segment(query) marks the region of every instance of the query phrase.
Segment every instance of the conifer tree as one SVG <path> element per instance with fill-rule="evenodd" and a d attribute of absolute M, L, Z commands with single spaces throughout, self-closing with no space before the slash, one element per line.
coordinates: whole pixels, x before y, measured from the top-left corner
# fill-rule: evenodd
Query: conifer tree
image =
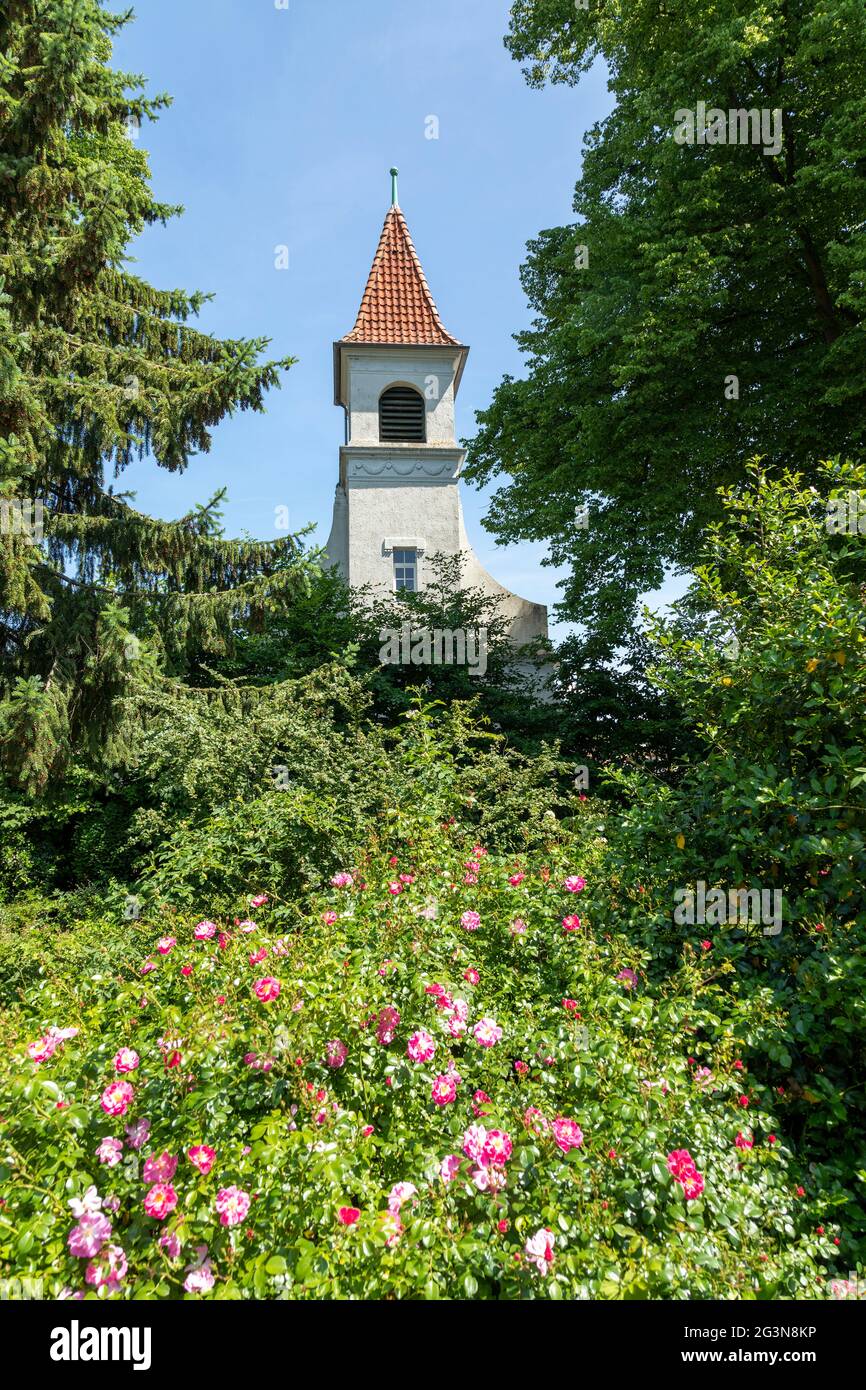
<path fill-rule="evenodd" d="M 310 560 L 297 536 L 269 544 L 226 541 L 218 524 L 218 498 L 175 523 L 156 520 L 135 511 L 113 482 L 133 459 L 148 454 L 169 471 L 182 471 L 193 454 L 209 451 L 213 426 L 236 410 L 262 410 L 263 396 L 293 359 L 263 360 L 267 339 L 220 340 L 198 330 L 192 322 L 208 296 L 154 288 L 129 270 L 128 244 L 145 226 L 165 222 L 181 210 L 154 199 L 146 155 L 130 136 L 168 104 L 168 97 L 146 98 L 143 79 L 110 69 L 111 38 L 132 16 L 107 13 L 101 0 L 4 0 L 0 20 L 0 545 L 0 752 L 7 775 L 16 785 L 43 788 L 72 756 L 96 757 L 123 738 L 125 716 L 147 684 L 185 677 L 201 653 L 226 651 L 238 621 L 249 625 L 306 585 Z"/>

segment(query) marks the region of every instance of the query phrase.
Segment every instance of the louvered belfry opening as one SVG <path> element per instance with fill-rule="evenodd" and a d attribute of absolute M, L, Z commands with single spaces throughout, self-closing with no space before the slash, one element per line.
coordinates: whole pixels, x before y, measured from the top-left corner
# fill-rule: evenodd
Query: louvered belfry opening
<path fill-rule="evenodd" d="M 426 439 L 426 415 L 424 397 L 411 387 L 395 386 L 386 390 L 379 399 L 379 433 L 381 442 L 404 442 L 423 443 Z"/>

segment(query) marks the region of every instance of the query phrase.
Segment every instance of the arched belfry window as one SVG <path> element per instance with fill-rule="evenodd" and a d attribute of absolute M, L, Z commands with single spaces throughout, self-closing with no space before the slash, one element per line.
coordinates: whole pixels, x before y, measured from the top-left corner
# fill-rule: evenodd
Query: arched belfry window
<path fill-rule="evenodd" d="M 426 439 L 426 414 L 424 397 L 416 389 L 405 386 L 392 386 L 383 392 L 379 401 L 379 437 L 381 442 L 412 442 L 423 443 Z"/>

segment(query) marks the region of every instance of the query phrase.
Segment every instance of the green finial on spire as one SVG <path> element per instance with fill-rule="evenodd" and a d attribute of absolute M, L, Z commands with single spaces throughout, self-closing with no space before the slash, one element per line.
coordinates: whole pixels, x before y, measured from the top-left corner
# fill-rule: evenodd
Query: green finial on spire
<path fill-rule="evenodd" d="M 393 166 L 390 170 L 392 184 L 391 193 L 392 206 L 398 206 L 398 190 L 397 181 L 399 170 Z"/>

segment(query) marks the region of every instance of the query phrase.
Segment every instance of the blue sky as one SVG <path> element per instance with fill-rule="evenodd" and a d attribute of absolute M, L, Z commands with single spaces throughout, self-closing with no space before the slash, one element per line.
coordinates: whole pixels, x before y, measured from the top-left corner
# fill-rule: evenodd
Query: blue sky
<path fill-rule="evenodd" d="M 145 233 L 134 246 L 137 271 L 157 286 L 214 291 L 200 324 L 221 337 L 270 336 L 272 356 L 292 355 L 300 359 L 266 400 L 266 415 L 240 414 L 217 427 L 211 451 L 178 477 L 143 461 L 126 471 L 118 485 L 135 491 L 139 508 L 166 518 L 178 516 L 224 483 L 230 492 L 224 520 L 228 534 L 276 537 L 275 507 L 289 507 L 291 530 L 314 521 L 321 544 L 328 538 L 343 420 L 333 402 L 331 343 L 351 329 L 390 199 L 389 166 L 400 167 L 400 201 L 446 328 L 472 348 L 458 401 L 458 433 L 467 436 L 503 374 L 523 370 L 512 335 L 530 319 L 518 276 L 527 241 L 544 228 L 568 222 L 584 132 L 611 109 L 604 71 L 597 68 L 577 88 L 530 89 L 502 44 L 508 21 L 508 0 L 295 0 L 194 0 L 141 0 L 135 20 L 116 41 L 114 65 L 147 76 L 149 92 L 168 91 L 175 104 L 139 136 L 149 153 L 156 196 L 185 205 L 184 217 Z M 529 599 L 550 604 L 556 601 L 556 571 L 540 566 L 546 547 L 532 544 L 499 548 L 481 526 L 487 494 L 461 485 L 469 538 L 496 578 Z M 289 247 L 289 270 L 275 270 L 275 247 Z M 430 115 L 439 118 L 439 139 L 426 138 Z"/>

